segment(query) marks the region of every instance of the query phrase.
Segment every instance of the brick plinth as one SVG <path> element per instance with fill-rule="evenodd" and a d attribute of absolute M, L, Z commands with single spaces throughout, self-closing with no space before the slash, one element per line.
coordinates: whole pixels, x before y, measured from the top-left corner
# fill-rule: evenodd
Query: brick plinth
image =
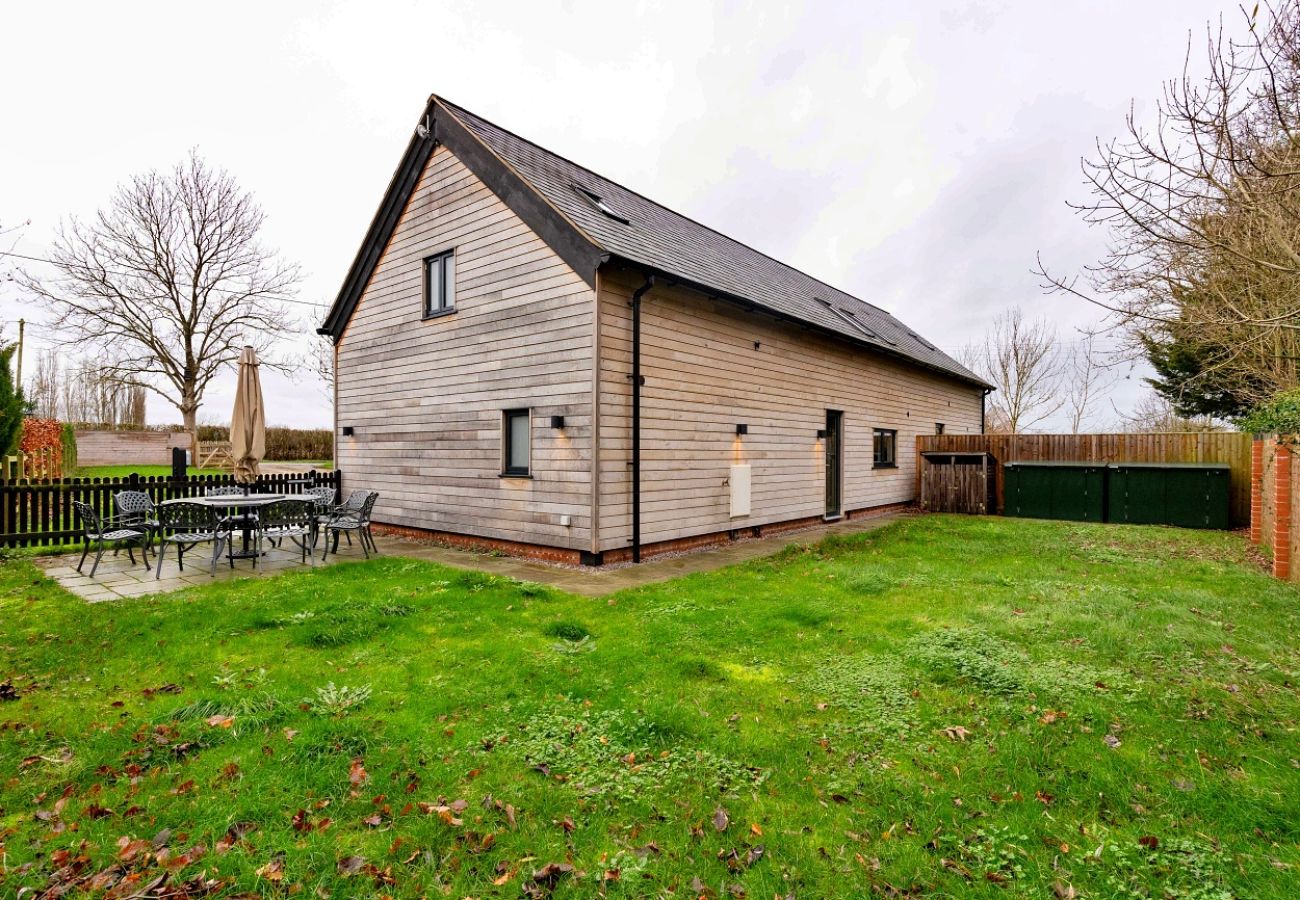
<path fill-rule="evenodd" d="M 1261 437 L 1253 440 L 1252 449 L 1250 523 L 1249 539 L 1251 543 L 1256 546 L 1260 545 L 1263 539 L 1263 505 L 1264 441 Z"/>
<path fill-rule="evenodd" d="M 1291 558 L 1291 520 L 1292 512 L 1291 479 L 1292 454 L 1289 446 L 1279 443 L 1276 451 L 1274 477 L 1275 491 L 1274 495 L 1275 523 L 1273 538 L 1273 575 L 1280 579 L 1289 579 Z"/>
<path fill-rule="evenodd" d="M 460 533 L 377 523 L 373 526 L 376 533 L 429 541 L 465 549 L 504 554 L 572 565 L 592 564 L 592 557 L 577 550 L 474 536 Z M 758 526 L 746 527 L 642 545 L 642 560 L 659 555 L 724 545 L 740 538 L 767 536 L 822 524 L 824 518 L 816 516 Z M 896 503 L 850 511 L 845 515 L 846 519 L 870 518 L 910 508 L 912 503 Z M 602 553 L 597 564 L 625 562 L 631 559 L 631 548 L 618 548 Z"/>

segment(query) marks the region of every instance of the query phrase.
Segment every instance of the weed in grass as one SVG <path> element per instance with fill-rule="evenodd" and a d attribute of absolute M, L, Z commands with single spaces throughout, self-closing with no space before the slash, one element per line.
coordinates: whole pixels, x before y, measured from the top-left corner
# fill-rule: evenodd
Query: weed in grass
<path fill-rule="evenodd" d="M 845 717 L 833 723 L 832 729 L 854 734 L 882 737 L 896 737 L 907 733 L 915 725 L 912 713 L 914 701 L 909 688 L 916 678 L 895 655 L 855 655 L 831 656 L 820 663 L 817 668 L 796 678 L 795 683 L 810 696 L 828 701 L 828 710 Z"/>
<path fill-rule="evenodd" d="M 570 641 L 566 640 L 557 642 L 552 644 L 552 649 L 556 652 L 565 655 L 574 655 L 593 652 L 597 649 L 595 642 L 589 636 L 585 636 L 575 641 Z"/>
<path fill-rule="evenodd" d="M 347 715 L 368 701 L 372 695 L 372 689 L 368 684 L 353 688 L 346 685 L 336 686 L 331 680 L 325 686 L 316 688 L 314 698 L 305 699 L 301 702 L 319 715 L 339 717 Z"/>
<path fill-rule="evenodd" d="M 962 682 L 994 695 L 1011 696 L 1025 692 L 1027 688 L 1022 676 L 1028 660 L 1020 650 L 978 628 L 946 628 L 922 633 L 911 640 L 907 648 L 908 657 L 939 683 Z"/>
<path fill-rule="evenodd" d="M 584 795 L 601 798 L 611 803 L 632 801 L 652 790 L 659 791 L 685 785 L 704 786 L 719 794 L 744 786 L 757 786 L 765 779 L 763 773 L 708 750 L 675 745 L 652 721 L 617 710 L 596 711 L 585 709 L 577 711 L 539 711 L 517 724 L 517 735 L 503 746 L 542 774 L 564 778 Z"/>
<path fill-rule="evenodd" d="M 1106 874 L 1104 880 L 1111 896 L 1144 900 L 1150 897 L 1160 897 L 1166 900 L 1235 900 L 1239 895 L 1225 887 L 1224 858 L 1222 851 L 1204 843 L 1178 838 L 1162 841 L 1154 837 L 1144 837 L 1145 845 L 1134 846 L 1117 843 L 1104 844 L 1092 857 L 1105 866 Z"/>

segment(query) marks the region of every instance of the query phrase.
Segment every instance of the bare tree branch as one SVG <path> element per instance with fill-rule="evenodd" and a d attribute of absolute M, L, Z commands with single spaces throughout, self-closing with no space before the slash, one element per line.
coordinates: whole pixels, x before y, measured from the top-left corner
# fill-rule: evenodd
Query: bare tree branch
<path fill-rule="evenodd" d="M 106 356 L 102 369 L 120 382 L 142 385 L 170 402 L 181 412 L 187 430 L 194 430 L 205 390 L 216 375 L 235 364 L 244 344 L 257 348 L 265 366 L 290 370 L 294 361 L 279 361 L 267 351 L 293 329 L 291 318 L 276 298 L 291 296 L 300 278 L 298 266 L 284 261 L 258 239 L 266 216 L 254 200 L 224 171 L 210 169 L 195 152 L 169 173 L 148 172 L 120 187 L 108 205 L 88 223 L 73 219 L 59 230 L 51 258 L 60 275 L 46 281 L 23 274 L 20 279 L 53 313 L 52 328 L 70 345 L 98 350 Z"/>

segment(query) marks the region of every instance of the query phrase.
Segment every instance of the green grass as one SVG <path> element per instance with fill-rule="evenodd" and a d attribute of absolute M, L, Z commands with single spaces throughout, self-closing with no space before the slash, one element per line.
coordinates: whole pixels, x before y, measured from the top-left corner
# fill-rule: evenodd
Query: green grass
<path fill-rule="evenodd" d="M 75 477 L 86 478 L 124 478 L 134 474 L 142 476 L 170 476 L 172 470 L 169 465 L 115 465 L 113 466 L 94 466 L 78 467 Z M 220 469 L 187 467 L 187 475 L 214 475 L 229 474 Z"/>
<path fill-rule="evenodd" d="M 591 601 L 534 585 L 392 557 L 197 589 L 158 598 L 88 606 L 57 589 L 22 559 L 0 565 L 0 665 L 19 697 L 0 703 L 0 895 L 100 872 L 182 882 L 203 872 L 225 891 L 338 897 L 699 896 L 797 897 L 926 896 L 1199 898 L 1300 896 L 1299 591 L 1267 577 L 1249 560 L 1239 535 L 931 515 L 726 570 Z"/>
<path fill-rule="evenodd" d="M 75 477 L 124 478 L 134 473 L 143 476 L 170 476 L 171 466 L 137 465 L 118 465 L 116 466 L 98 466 L 78 467 Z M 187 475 L 215 475 L 230 474 L 227 470 L 212 468 L 199 468 L 191 466 L 187 468 Z M 333 461 L 293 461 L 287 464 L 310 465 L 321 471 L 327 471 L 333 468 Z"/>

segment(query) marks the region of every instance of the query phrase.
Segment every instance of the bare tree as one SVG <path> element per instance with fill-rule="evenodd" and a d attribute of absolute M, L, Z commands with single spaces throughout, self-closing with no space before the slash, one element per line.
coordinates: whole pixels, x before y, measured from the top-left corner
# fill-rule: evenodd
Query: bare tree
<path fill-rule="evenodd" d="M 329 336 L 315 335 L 312 339 L 305 365 L 309 372 L 318 379 L 320 390 L 332 407 L 334 402 L 335 374 L 335 346 Z"/>
<path fill-rule="evenodd" d="M 1082 163 L 1093 199 L 1076 207 L 1088 223 L 1105 228 L 1111 237 L 1108 254 L 1078 277 L 1050 273 L 1040 259 L 1039 270 L 1048 289 L 1070 293 L 1106 309 L 1132 338 L 1135 354 L 1161 347 L 1193 347 L 1199 357 L 1186 389 L 1214 391 L 1225 380 L 1248 403 L 1296 384 L 1300 347 L 1300 147 L 1294 136 L 1300 133 L 1300 4 L 1286 0 L 1273 6 L 1244 8 L 1241 37 L 1226 37 L 1222 24 L 1207 29 L 1204 52 L 1209 74 L 1198 74 L 1191 47 L 1181 77 L 1167 83 L 1150 128 L 1129 112 L 1124 138 L 1097 145 L 1095 157 Z"/>
<path fill-rule="evenodd" d="M 1226 430 L 1219 424 L 1211 416 L 1186 417 L 1179 415 L 1168 400 L 1157 393 L 1153 392 L 1143 396 L 1127 414 L 1116 409 L 1124 431 L 1134 433 L 1188 432 L 1209 432 Z"/>
<path fill-rule="evenodd" d="M 48 350 L 40 353 L 37 357 L 34 371 L 30 378 L 25 392 L 33 407 L 34 414 L 40 417 L 57 419 L 61 416 L 63 372 L 59 354 Z"/>
<path fill-rule="evenodd" d="M 1084 423 L 1089 420 L 1104 395 L 1117 379 L 1114 369 L 1108 366 L 1096 341 L 1097 333 L 1089 330 L 1082 339 L 1065 357 L 1063 365 L 1064 406 L 1069 418 L 1071 433 L 1080 434 Z"/>
<path fill-rule="evenodd" d="M 179 409 L 186 429 L 193 432 L 204 393 L 217 373 L 234 365 L 244 344 L 255 346 L 267 367 L 290 368 L 267 354 L 270 346 L 291 331 L 291 321 L 280 302 L 293 292 L 299 279 L 298 266 L 285 262 L 259 241 L 265 215 L 255 201 L 224 171 L 210 169 L 195 152 L 168 173 L 149 172 L 120 187 L 107 206 L 87 224 L 75 219 L 60 229 L 51 256 L 59 276 L 48 281 L 23 275 L 22 283 L 44 301 L 55 317 L 51 325 L 73 345 L 96 347 L 112 360 L 104 365 L 120 382 L 143 385 Z"/>
<path fill-rule="evenodd" d="M 1017 306 L 996 317 L 986 334 L 984 344 L 965 347 L 961 355 L 964 363 L 997 389 L 989 397 L 986 430 L 1015 433 L 1029 429 L 1056 413 L 1065 403 L 1060 391 L 1063 369 L 1057 349 L 1055 329 L 1045 320 L 1028 321 Z"/>

